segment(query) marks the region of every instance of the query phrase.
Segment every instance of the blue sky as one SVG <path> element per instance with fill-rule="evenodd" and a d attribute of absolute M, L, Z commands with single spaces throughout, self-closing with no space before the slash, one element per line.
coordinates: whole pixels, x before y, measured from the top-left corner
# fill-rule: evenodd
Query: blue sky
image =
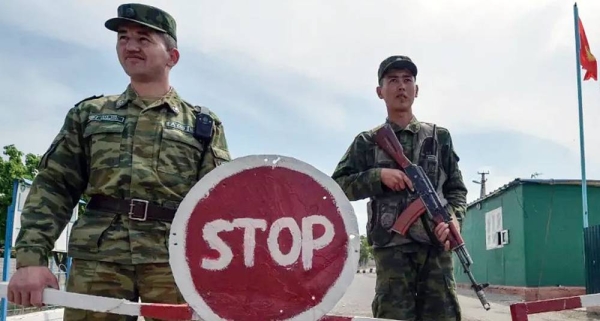
<path fill-rule="evenodd" d="M 382 1 L 377 3 L 362 1 L 317 1 L 289 2 L 265 1 L 258 5 L 236 0 L 221 4 L 193 1 L 141 1 L 166 8 L 178 19 L 182 59 L 172 72 L 172 84 L 187 101 L 208 106 L 222 118 L 233 156 L 272 153 L 296 157 L 329 174 L 356 134 L 379 124 L 385 117 L 385 107 L 375 94 L 377 68 L 380 61 L 391 54 L 407 54 L 415 60 L 421 72 L 417 80 L 422 89 L 413 109 L 419 119 L 435 122 L 451 130 L 471 201 L 478 196 L 479 186 L 470 181 L 478 178 L 477 171 L 489 170 L 488 192 L 517 177 L 528 178 L 534 171 L 543 173 L 540 178 L 580 178 L 572 3 L 561 1 L 490 1 L 485 7 L 477 6 L 475 0 L 463 0 L 449 5 L 431 1 Z M 61 125 L 66 111 L 78 101 L 91 95 L 120 93 L 129 82 L 117 61 L 114 46 L 115 35 L 102 26 L 105 20 L 115 15 L 118 1 L 104 1 L 97 6 L 64 0 L 59 8 L 42 1 L 8 2 L 0 13 L 0 25 L 5 35 L 0 45 L 0 85 L 6 92 L 0 96 L 0 109 L 10 116 L 2 127 L 1 146 L 14 143 L 24 152 L 43 153 Z M 584 85 L 584 98 L 588 179 L 600 178 L 600 130 L 595 123 L 600 117 L 600 83 L 587 81 Z M 600 58 L 600 21 L 593 20 L 600 4 L 585 0 L 578 3 L 593 53 Z M 354 202 L 360 229 L 364 232 L 365 202 Z"/>

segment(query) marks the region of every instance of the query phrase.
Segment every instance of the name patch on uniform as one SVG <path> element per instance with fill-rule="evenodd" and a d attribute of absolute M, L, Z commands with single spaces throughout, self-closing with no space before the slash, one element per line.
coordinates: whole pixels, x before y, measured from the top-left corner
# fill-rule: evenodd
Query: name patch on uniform
<path fill-rule="evenodd" d="M 181 123 L 173 121 L 167 121 L 165 124 L 166 127 L 186 132 L 187 133 L 193 134 L 193 127 L 189 125 L 185 125 Z"/>
<path fill-rule="evenodd" d="M 117 122 L 122 123 L 125 121 L 125 117 L 123 116 L 118 115 L 114 114 L 97 114 L 93 115 L 89 115 L 88 120 L 90 121 L 111 122 Z"/>

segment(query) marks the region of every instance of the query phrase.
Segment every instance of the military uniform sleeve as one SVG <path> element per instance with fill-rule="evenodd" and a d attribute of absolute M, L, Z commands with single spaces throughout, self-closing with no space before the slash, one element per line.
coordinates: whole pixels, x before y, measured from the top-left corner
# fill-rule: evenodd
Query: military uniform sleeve
<path fill-rule="evenodd" d="M 215 120 L 215 127 L 213 137 L 206 153 L 203 163 L 201 166 L 200 173 L 199 177 L 201 178 L 218 166 L 224 162 L 227 162 L 231 160 L 231 156 L 229 150 L 226 138 L 223 124 L 219 121 L 215 114 L 211 114 Z"/>
<path fill-rule="evenodd" d="M 82 125 L 79 115 L 79 110 L 74 107 L 68 113 L 60 131 L 42 157 L 38 168 L 39 172 L 34 179 L 29 193 L 26 199 L 21 216 L 21 228 L 17 238 L 15 247 L 16 253 L 17 268 L 29 266 L 48 266 L 48 257 L 55 243 L 70 219 L 74 208 L 78 203 L 87 183 L 87 164 L 82 143 Z"/>
<path fill-rule="evenodd" d="M 370 150 L 372 150 L 366 133 L 361 133 L 356 137 L 339 162 L 332 175 L 332 177 L 340 186 L 350 201 L 354 201 L 364 199 L 379 194 L 383 192 L 383 188 L 381 180 L 381 168 L 370 168 L 368 163 L 367 156 Z"/>
<path fill-rule="evenodd" d="M 445 158 L 444 161 L 444 167 L 448 177 L 443 186 L 444 197 L 448 202 L 449 211 L 461 222 L 466 212 L 466 203 L 467 189 L 464 183 L 461 171 L 458 164 L 460 159 L 455 150 L 452 141 L 450 133 L 446 130 L 444 134 L 444 150 L 442 151 Z"/>

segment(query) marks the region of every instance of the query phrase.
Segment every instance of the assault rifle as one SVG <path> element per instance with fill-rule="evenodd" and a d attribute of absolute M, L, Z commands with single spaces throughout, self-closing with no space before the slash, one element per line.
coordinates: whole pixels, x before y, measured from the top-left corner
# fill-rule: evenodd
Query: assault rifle
<path fill-rule="evenodd" d="M 434 222 L 436 226 L 443 222 L 448 223 L 450 231 L 448 238 L 450 245 L 450 249 L 456 253 L 463 267 L 471 282 L 471 286 L 477 295 L 485 310 L 490 310 L 490 305 L 486 298 L 483 289 L 490 285 L 488 283 L 478 284 L 471 273 L 470 268 L 473 262 L 465 246 L 464 241 L 452 222 L 449 214 L 442 204 L 428 177 L 420 166 L 414 164 L 404 155 L 402 147 L 393 131 L 387 123 L 375 132 L 374 138 L 376 143 L 391 157 L 400 165 L 411 181 L 419 197 L 408 206 L 401 214 L 391 229 L 396 232 L 402 235 L 406 235 L 410 227 L 421 215 L 426 214 L 429 219 Z"/>

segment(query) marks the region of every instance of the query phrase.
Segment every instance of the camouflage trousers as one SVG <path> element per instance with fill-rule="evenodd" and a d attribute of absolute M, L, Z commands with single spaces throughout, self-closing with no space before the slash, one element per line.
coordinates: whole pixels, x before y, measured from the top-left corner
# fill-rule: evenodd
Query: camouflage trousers
<path fill-rule="evenodd" d="M 170 267 L 168 263 L 155 264 L 125 265 L 107 262 L 73 259 L 67 283 L 67 291 L 71 292 L 124 299 L 136 302 L 141 298 L 141 302 L 154 303 L 162 303 L 181 304 L 185 302 L 175 283 Z M 135 321 L 138 317 L 65 308 L 63 321 L 94 321 L 98 320 L 109 321 Z M 146 321 L 152 321 L 156 319 L 145 318 Z"/>
<path fill-rule="evenodd" d="M 461 313 L 456 292 L 456 286 L 453 275 L 452 252 L 446 252 L 440 249 L 418 244 L 408 244 L 386 248 L 378 248 L 373 250 L 376 266 L 377 275 L 375 296 L 372 303 L 373 317 L 399 320 L 422 321 L 461 321 Z"/>

